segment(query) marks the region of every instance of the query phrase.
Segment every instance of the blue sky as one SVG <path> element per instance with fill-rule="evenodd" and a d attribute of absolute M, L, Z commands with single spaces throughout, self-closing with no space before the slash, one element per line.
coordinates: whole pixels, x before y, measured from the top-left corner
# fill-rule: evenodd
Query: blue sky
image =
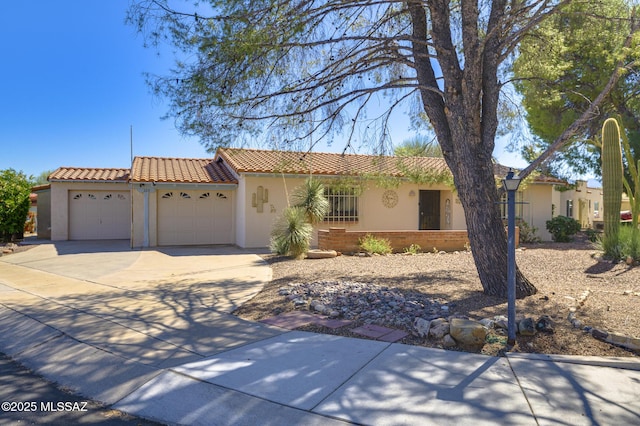
<path fill-rule="evenodd" d="M 130 163 L 130 129 L 133 128 L 133 155 L 181 157 L 211 157 L 195 138 L 182 137 L 175 128 L 173 121 L 159 119 L 168 110 L 165 101 L 152 95 L 144 80 L 144 72 L 163 74 L 172 66 L 171 50 L 161 54 L 153 49 L 144 49 L 142 37 L 124 23 L 128 0 L 33 0 L 4 2 L 0 14 L 0 52 L 2 59 L 0 70 L 0 169 L 13 168 L 34 176 L 62 166 L 97 167 L 128 167 Z M 524 164 L 517 156 L 503 153 L 499 143 L 495 154 L 503 164 L 520 167 Z M 400 142 L 410 134 L 407 130 L 408 124 L 399 123 L 394 142 Z M 323 150 L 341 151 L 343 147 L 336 144 Z"/>

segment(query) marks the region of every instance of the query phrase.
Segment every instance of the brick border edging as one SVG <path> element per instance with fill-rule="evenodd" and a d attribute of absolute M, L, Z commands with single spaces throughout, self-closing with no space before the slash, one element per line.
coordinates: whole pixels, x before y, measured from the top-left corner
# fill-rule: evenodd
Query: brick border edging
<path fill-rule="evenodd" d="M 466 230 L 379 230 L 375 231 L 359 230 L 350 230 L 340 227 L 330 227 L 326 229 L 318 229 L 318 249 L 323 250 L 334 250 L 345 253 L 360 252 L 359 240 L 369 234 L 379 238 L 383 238 L 389 241 L 394 252 L 400 252 L 414 244 L 419 245 L 423 251 L 463 251 L 467 249 L 469 244 L 468 234 Z M 516 247 L 519 246 L 519 228 L 516 226 Z"/>

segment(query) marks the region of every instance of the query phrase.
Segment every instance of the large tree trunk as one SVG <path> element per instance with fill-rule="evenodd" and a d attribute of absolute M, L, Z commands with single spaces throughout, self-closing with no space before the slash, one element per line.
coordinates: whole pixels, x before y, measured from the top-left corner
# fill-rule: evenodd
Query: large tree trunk
<path fill-rule="evenodd" d="M 448 163 L 455 177 L 457 191 L 464 210 L 471 248 L 475 263 L 485 294 L 494 296 L 507 297 L 508 288 L 507 284 L 507 234 L 500 215 L 498 192 L 496 188 L 491 158 L 470 149 L 456 151 L 455 158 L 449 159 Z M 516 298 L 522 298 L 536 293 L 536 289 L 517 268 L 516 270 Z"/>
<path fill-rule="evenodd" d="M 507 237 L 500 215 L 492 158 L 497 125 L 497 111 L 500 86 L 497 75 L 501 52 L 500 39 L 502 32 L 500 26 L 506 4 L 505 0 L 494 0 L 489 17 L 488 30 L 485 37 L 477 26 L 479 15 L 477 2 L 473 0 L 461 1 L 462 27 L 462 48 L 453 43 L 448 0 L 433 0 L 428 3 L 431 19 L 430 29 L 422 1 L 407 1 L 413 25 L 413 54 L 423 105 L 433 127 L 447 163 L 452 172 L 456 188 L 464 210 L 471 247 L 479 277 L 486 294 L 507 297 Z M 536 293 L 536 289 L 523 275 L 520 271 L 516 269 L 516 294 L 519 298 Z M 433 44 L 437 61 L 443 77 L 442 85 L 438 83 L 427 44 L 419 41 L 430 39 Z M 460 48 L 463 53 L 463 63 L 458 55 Z"/>

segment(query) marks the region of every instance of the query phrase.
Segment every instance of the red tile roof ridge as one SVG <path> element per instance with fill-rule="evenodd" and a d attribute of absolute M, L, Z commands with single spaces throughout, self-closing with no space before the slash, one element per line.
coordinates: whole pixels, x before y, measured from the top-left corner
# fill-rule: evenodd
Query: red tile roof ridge
<path fill-rule="evenodd" d="M 193 158 L 171 157 L 141 156 L 136 156 L 133 161 L 131 182 L 147 182 L 192 183 L 209 183 L 232 184 L 237 183 L 237 181 L 225 165 L 215 163 L 214 158 Z"/>
<path fill-rule="evenodd" d="M 48 180 L 71 180 L 94 181 L 105 181 L 124 182 L 128 181 L 130 173 L 130 168 L 108 168 L 86 167 L 72 167 L 64 166 L 58 168 L 48 176 Z"/>

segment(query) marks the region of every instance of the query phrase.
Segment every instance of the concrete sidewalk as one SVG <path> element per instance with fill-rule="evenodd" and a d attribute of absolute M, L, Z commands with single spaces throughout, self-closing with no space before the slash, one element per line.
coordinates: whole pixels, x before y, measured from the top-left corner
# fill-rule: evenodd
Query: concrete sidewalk
<path fill-rule="evenodd" d="M 227 313 L 257 292 L 271 277 L 269 268 L 256 256 L 228 248 L 173 249 L 158 251 L 131 251 L 113 241 L 113 248 L 75 243 L 38 246 L 26 252 L 0 258 L 0 351 L 53 381 L 126 412 L 170 424 L 210 425 L 357 424 L 544 424 L 601 425 L 640 424 L 640 362 L 639 358 L 588 358 L 515 354 L 503 358 L 281 329 L 239 319 Z"/>

